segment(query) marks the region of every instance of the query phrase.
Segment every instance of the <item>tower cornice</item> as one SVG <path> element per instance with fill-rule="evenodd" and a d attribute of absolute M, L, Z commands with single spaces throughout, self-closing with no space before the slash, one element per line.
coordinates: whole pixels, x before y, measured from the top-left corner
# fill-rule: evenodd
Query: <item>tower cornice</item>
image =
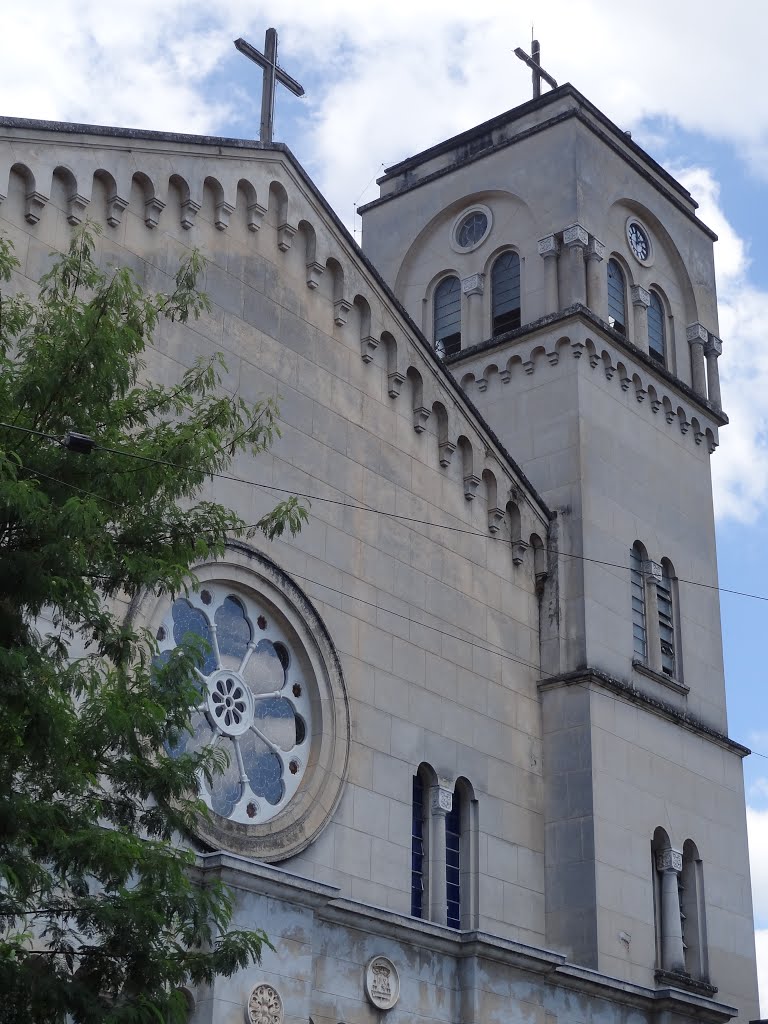
<path fill-rule="evenodd" d="M 554 328 L 566 328 L 572 324 L 580 323 L 595 331 L 597 336 L 606 340 L 615 348 L 624 353 L 641 366 L 648 374 L 650 379 L 656 379 L 675 391 L 718 426 L 725 426 L 730 421 L 724 412 L 695 392 L 691 387 L 652 358 L 581 303 L 576 303 L 558 313 L 545 316 L 496 338 L 489 339 L 445 358 L 446 363 L 454 374 L 460 378 L 460 369 L 463 364 L 476 359 L 477 355 L 495 353 L 524 341 L 534 341 L 541 335 L 550 334 Z"/>

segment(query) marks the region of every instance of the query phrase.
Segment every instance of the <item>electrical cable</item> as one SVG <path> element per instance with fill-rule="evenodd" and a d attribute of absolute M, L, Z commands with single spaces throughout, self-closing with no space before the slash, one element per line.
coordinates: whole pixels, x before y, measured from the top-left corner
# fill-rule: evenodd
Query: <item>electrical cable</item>
<path fill-rule="evenodd" d="M 318 586 L 349 600 L 353 600 L 370 607 L 379 612 L 402 619 L 412 625 L 430 630 L 435 633 L 484 652 L 530 669 L 537 673 L 541 672 L 540 666 L 521 658 L 511 655 L 496 644 L 489 640 L 484 640 L 480 643 L 424 622 L 416 620 L 409 615 L 389 609 L 359 596 L 349 593 L 317 580 L 292 572 L 291 577 L 313 586 Z M 75 486 L 59 479 L 45 474 L 26 466 L 20 468 L 55 483 L 68 487 L 93 498 L 106 501 L 120 508 L 124 508 L 104 497 Z M 768 755 L 755 750 L 750 751 L 763 759 L 768 760 Z M 612 700 L 627 700 L 616 694 L 607 694 Z M 363 511 L 378 511 L 374 509 L 367 509 L 360 506 L 349 506 L 355 508 L 359 508 Z M 483 534 L 475 533 L 476 536 L 492 539 Z M 439 621 L 446 622 L 438 616 L 432 616 Z M 117 450 L 117 454 L 128 454 Z M 539 675 L 536 682 L 543 678 Z M 612 565 L 612 563 L 599 563 L 601 564 Z M 626 568 L 622 566 L 614 566 L 620 568 Z M 426 523 L 426 525 L 439 525 Z"/>
<path fill-rule="evenodd" d="M 369 512 L 408 523 L 445 530 L 494 542 L 509 543 L 505 538 L 493 536 L 476 530 L 421 519 L 364 505 L 306 493 L 264 482 L 249 480 L 245 478 L 211 470 L 208 476 L 253 487 L 261 487 L 310 501 L 319 501 L 354 510 Z M 768 596 L 746 592 L 713 584 L 676 577 L 678 583 L 695 586 L 749 599 L 768 602 Z M 177 469 L 183 468 L 176 463 L 154 457 L 101 445 L 95 442 L 95 450 L 102 450 L 116 455 Z M 629 566 L 571 552 L 544 547 L 548 553 L 629 572 Z M 61 439 L 53 435 L 10 424 L 0 423 L 0 427 L 24 431 L 61 444 Z M 250 524 L 247 529 L 255 528 L 259 524 Z"/>

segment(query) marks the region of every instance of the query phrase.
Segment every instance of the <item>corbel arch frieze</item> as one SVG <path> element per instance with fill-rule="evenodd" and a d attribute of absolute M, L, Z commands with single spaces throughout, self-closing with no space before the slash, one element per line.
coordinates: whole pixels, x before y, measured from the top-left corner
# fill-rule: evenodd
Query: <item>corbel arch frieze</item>
<path fill-rule="evenodd" d="M 495 374 L 502 383 L 513 381 L 516 375 L 534 375 L 556 365 L 569 354 L 597 372 L 602 371 L 606 380 L 614 382 L 623 391 L 631 395 L 654 415 L 661 413 L 669 426 L 677 425 L 682 435 L 690 435 L 698 446 L 705 442 L 711 454 L 719 443 L 717 428 L 706 424 L 688 408 L 680 403 L 679 397 L 665 393 L 663 383 L 652 377 L 642 365 L 633 365 L 623 352 L 620 357 L 598 337 L 575 331 L 571 336 L 562 336 L 554 343 L 538 340 L 525 347 L 519 346 L 503 365 L 495 358 L 482 368 L 467 369 L 459 378 L 462 388 L 471 394 L 474 388 L 481 392 L 485 391 Z"/>

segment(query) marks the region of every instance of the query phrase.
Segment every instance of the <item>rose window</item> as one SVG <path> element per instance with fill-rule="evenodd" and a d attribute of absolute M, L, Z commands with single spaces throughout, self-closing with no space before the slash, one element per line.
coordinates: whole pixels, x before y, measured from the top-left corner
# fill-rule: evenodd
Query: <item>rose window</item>
<path fill-rule="evenodd" d="M 208 643 L 208 654 L 199 670 L 201 701 L 191 715 L 191 732 L 184 735 L 170 754 L 198 751 L 208 746 L 222 748 L 227 754 L 227 765 L 222 774 L 215 774 L 210 785 L 200 776 L 200 796 L 215 813 L 236 823 L 255 824 L 270 820 L 284 808 L 296 792 L 307 765 L 311 734 L 311 706 L 300 654 L 278 620 L 257 599 L 233 594 L 219 585 L 208 585 L 187 599 L 176 599 L 157 634 L 162 658 L 166 658 L 188 633 L 195 634 Z"/>

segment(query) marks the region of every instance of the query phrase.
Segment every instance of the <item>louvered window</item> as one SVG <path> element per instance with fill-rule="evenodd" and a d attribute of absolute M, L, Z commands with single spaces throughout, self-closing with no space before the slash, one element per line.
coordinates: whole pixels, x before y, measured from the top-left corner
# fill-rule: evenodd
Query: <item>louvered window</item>
<path fill-rule="evenodd" d="M 660 298 L 655 292 L 651 292 L 650 304 L 648 310 L 648 329 L 649 351 L 651 357 L 665 365 L 666 359 L 665 319 L 663 307 Z"/>
<path fill-rule="evenodd" d="M 645 592 L 642 568 L 643 555 L 636 544 L 631 549 L 630 571 L 633 633 L 633 648 L 635 657 L 639 660 L 644 662 L 647 658 L 647 638 L 645 614 Z"/>
<path fill-rule="evenodd" d="M 424 915 L 424 893 L 425 889 L 424 864 L 425 851 L 424 834 L 424 787 L 421 775 L 417 773 L 413 776 L 412 795 L 412 858 L 411 881 L 411 915 L 421 919 Z"/>
<path fill-rule="evenodd" d="M 662 580 L 657 585 L 657 593 L 662 670 L 666 675 L 675 678 L 675 634 L 673 612 L 672 582 L 667 564 L 663 564 L 662 571 Z"/>
<path fill-rule="evenodd" d="M 453 792 L 452 809 L 445 817 L 446 841 L 446 875 L 447 925 L 457 929 L 461 928 L 461 894 L 460 890 L 461 854 L 461 801 L 458 788 Z"/>
<path fill-rule="evenodd" d="M 626 334 L 626 324 L 625 281 L 623 272 L 617 260 L 611 259 L 608 263 L 607 273 L 608 279 L 608 322 L 611 327 L 622 334 Z"/>
<path fill-rule="evenodd" d="M 521 325 L 520 293 L 520 262 L 518 254 L 514 252 L 505 252 L 498 257 L 493 265 L 491 277 L 492 295 L 492 334 L 494 338 Z"/>
<path fill-rule="evenodd" d="M 461 348 L 461 287 L 458 277 L 452 276 L 443 280 L 436 289 L 434 295 L 434 343 L 437 354 L 442 357 L 458 353 Z"/>

